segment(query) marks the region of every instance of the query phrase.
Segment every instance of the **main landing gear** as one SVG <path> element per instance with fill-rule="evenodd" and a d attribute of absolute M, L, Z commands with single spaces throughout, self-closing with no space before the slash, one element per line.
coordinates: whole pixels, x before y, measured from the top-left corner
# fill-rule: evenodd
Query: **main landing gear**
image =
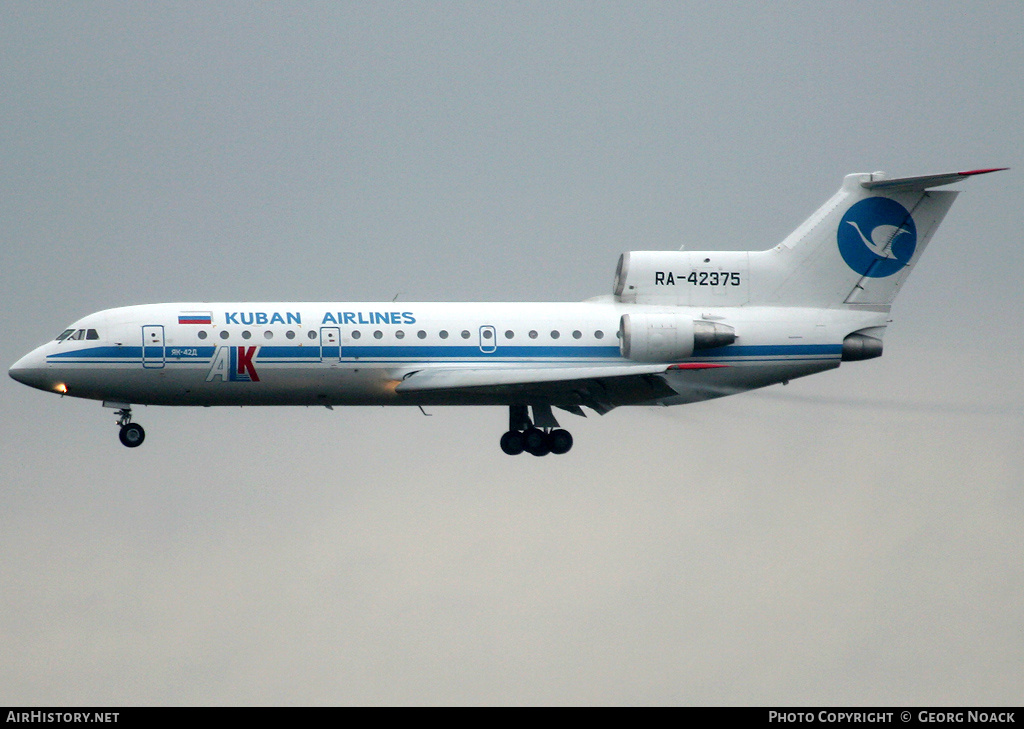
<path fill-rule="evenodd" d="M 509 430 L 502 435 L 500 442 L 501 449 L 508 455 L 517 455 L 525 451 L 535 456 L 543 456 L 550 453 L 559 454 L 567 453 L 573 445 L 573 438 L 569 432 L 559 427 L 548 405 L 533 405 L 533 420 L 530 419 L 525 405 L 514 405 L 510 407 Z"/>
<path fill-rule="evenodd" d="M 137 447 L 142 444 L 145 438 L 145 432 L 142 426 L 136 423 L 131 422 L 132 415 L 130 407 L 126 407 L 119 410 L 115 413 L 118 417 L 118 425 L 120 426 L 119 439 L 124 446 L 131 448 Z"/>

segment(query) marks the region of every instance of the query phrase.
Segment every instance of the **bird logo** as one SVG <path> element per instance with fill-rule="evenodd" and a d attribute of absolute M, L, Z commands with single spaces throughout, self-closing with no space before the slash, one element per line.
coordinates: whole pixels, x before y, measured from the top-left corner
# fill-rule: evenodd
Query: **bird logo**
<path fill-rule="evenodd" d="M 877 278 L 891 276 L 907 266 L 913 256 L 917 242 L 916 227 L 912 217 L 905 207 L 891 198 L 871 197 L 860 201 L 849 208 L 841 220 L 837 234 L 838 247 L 844 260 L 853 270 L 862 275 Z"/>
<path fill-rule="evenodd" d="M 897 235 L 909 233 L 905 228 L 888 225 L 878 225 L 871 232 L 871 240 L 867 238 L 861 230 L 856 221 L 845 221 L 855 228 L 863 243 L 878 256 L 883 258 L 896 259 L 895 255 L 892 251 L 891 244 Z"/>

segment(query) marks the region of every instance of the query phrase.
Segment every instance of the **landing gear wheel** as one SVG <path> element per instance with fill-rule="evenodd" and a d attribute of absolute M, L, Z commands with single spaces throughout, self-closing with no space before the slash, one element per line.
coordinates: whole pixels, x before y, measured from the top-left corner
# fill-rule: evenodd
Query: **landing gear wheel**
<path fill-rule="evenodd" d="M 145 432 L 141 425 L 134 423 L 130 423 L 122 426 L 119 433 L 119 439 L 124 446 L 131 448 L 137 447 L 142 444 L 145 438 Z"/>
<path fill-rule="evenodd" d="M 532 405 L 534 416 L 530 418 L 527 405 L 509 405 L 509 429 L 501 436 L 500 445 L 503 452 L 509 455 L 517 455 L 525 451 L 535 456 L 544 456 L 550 453 L 559 454 L 567 453 L 573 447 L 573 439 L 570 433 L 559 426 L 551 411 L 551 406 L 546 404 Z M 571 412 L 582 414 L 578 407 L 572 409 L 565 407 Z"/>
<path fill-rule="evenodd" d="M 516 455 L 520 454 L 524 451 L 525 443 L 524 435 L 521 431 L 511 430 L 503 434 L 500 441 L 500 445 L 503 452 L 509 455 Z"/>
<path fill-rule="evenodd" d="M 572 447 L 573 443 L 573 439 L 570 433 L 563 429 L 557 429 L 550 432 L 547 437 L 550 447 L 551 453 L 558 455 L 567 453 Z"/>
<path fill-rule="evenodd" d="M 548 436 L 541 430 L 534 427 L 525 431 L 524 436 L 524 446 L 525 450 L 535 456 L 544 456 L 551 452 Z"/>

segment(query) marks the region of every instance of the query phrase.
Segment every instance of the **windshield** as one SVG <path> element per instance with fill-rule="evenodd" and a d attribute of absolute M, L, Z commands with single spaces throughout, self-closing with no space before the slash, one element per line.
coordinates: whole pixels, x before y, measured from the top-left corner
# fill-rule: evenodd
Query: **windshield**
<path fill-rule="evenodd" d="M 85 339 L 90 340 L 96 340 L 100 338 L 96 329 L 75 329 L 73 328 L 64 330 L 56 339 L 56 341 L 73 340 L 81 340 Z"/>

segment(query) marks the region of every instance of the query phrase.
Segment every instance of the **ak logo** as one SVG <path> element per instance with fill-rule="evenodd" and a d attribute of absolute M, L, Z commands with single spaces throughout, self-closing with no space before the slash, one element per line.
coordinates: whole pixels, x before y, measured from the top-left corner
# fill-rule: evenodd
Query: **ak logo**
<path fill-rule="evenodd" d="M 848 209 L 840 222 L 837 234 L 838 247 L 843 259 L 851 269 L 862 275 L 875 278 L 881 278 L 893 275 L 908 265 L 915 252 L 917 240 L 916 226 L 910 213 L 899 203 L 892 199 L 881 197 L 871 197 L 858 202 Z"/>
<path fill-rule="evenodd" d="M 224 382 L 259 382 L 259 378 L 254 365 L 254 361 L 258 353 L 259 347 L 229 346 L 222 346 L 217 348 L 206 381 L 211 382 L 218 379 Z"/>

